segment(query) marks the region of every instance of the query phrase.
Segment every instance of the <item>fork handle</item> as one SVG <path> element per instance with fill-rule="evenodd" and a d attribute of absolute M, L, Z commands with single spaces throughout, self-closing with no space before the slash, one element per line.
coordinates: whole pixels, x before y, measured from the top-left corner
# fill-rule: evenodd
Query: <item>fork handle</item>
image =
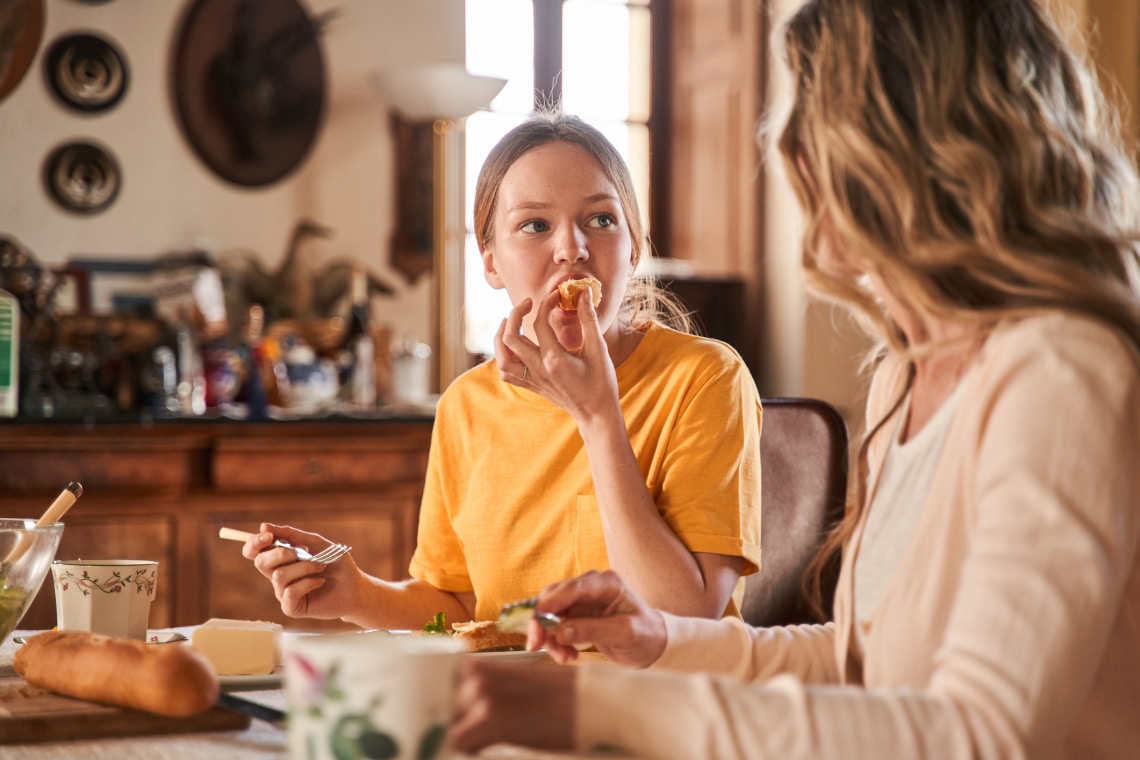
<path fill-rule="evenodd" d="M 226 527 L 219 528 L 219 537 L 230 540 L 239 541 L 245 541 L 256 534 Z M 300 559 L 305 559 L 311 555 L 305 550 L 297 547 L 292 544 L 282 540 L 275 540 L 273 543 L 274 546 L 291 549 L 295 552 Z"/>
<path fill-rule="evenodd" d="M 227 539 L 231 541 L 244 541 L 254 536 L 257 536 L 257 533 L 251 533 L 244 531 L 240 531 L 235 528 L 222 528 L 218 530 L 218 537 Z"/>
<path fill-rule="evenodd" d="M 219 537 L 224 539 L 244 542 L 255 534 L 227 527 L 221 527 L 219 530 Z"/>

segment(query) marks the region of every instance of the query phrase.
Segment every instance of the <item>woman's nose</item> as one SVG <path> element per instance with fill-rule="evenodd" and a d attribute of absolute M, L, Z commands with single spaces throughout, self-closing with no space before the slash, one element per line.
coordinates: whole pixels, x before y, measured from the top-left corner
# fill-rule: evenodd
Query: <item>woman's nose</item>
<path fill-rule="evenodd" d="M 555 260 L 559 262 L 568 262 L 572 263 L 587 260 L 589 256 L 585 235 L 577 227 L 567 226 L 554 238 L 555 252 Z"/>

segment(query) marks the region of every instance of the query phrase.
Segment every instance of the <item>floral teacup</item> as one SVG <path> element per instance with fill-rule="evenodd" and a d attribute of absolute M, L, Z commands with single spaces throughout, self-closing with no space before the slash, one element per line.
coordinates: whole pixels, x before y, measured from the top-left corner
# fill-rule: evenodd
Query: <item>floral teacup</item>
<path fill-rule="evenodd" d="M 56 560 L 52 565 L 57 615 L 57 625 L 60 630 L 90 631 L 114 637 L 145 640 L 148 627 L 150 605 L 155 596 L 158 562 L 142 560 Z"/>

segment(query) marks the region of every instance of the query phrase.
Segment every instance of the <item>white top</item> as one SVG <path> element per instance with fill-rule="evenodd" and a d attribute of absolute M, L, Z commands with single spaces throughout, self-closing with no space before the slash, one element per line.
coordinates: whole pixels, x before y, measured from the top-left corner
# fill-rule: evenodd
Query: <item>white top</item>
<path fill-rule="evenodd" d="M 958 404 L 958 392 L 956 388 L 922 429 L 910 441 L 900 442 L 904 422 L 909 418 L 910 395 L 906 400 L 885 458 L 878 486 L 873 496 L 862 542 L 856 559 L 854 581 L 854 612 L 856 621 L 863 621 L 869 618 L 899 559 L 912 534 L 928 492 Z M 855 626 L 857 631 L 862 639 L 862 626 Z"/>

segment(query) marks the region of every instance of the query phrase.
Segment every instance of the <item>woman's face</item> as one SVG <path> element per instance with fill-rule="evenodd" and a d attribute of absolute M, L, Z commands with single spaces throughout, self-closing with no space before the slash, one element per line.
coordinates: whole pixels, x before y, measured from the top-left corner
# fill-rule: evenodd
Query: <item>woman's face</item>
<path fill-rule="evenodd" d="M 553 141 L 531 149 L 516 160 L 502 179 L 494 212 L 494 236 L 482 254 L 486 279 L 493 288 L 505 288 L 514 305 L 529 297 L 536 304 L 548 296 L 563 280 L 590 275 L 602 282 L 603 297 L 597 313 L 603 332 L 613 330 L 633 265 L 632 239 L 616 188 L 593 157 L 586 150 L 569 142 Z M 555 308 L 550 322 L 564 347 L 581 345 L 581 330 L 577 312 Z M 533 310 L 524 323 L 524 332 L 533 339 Z"/>

